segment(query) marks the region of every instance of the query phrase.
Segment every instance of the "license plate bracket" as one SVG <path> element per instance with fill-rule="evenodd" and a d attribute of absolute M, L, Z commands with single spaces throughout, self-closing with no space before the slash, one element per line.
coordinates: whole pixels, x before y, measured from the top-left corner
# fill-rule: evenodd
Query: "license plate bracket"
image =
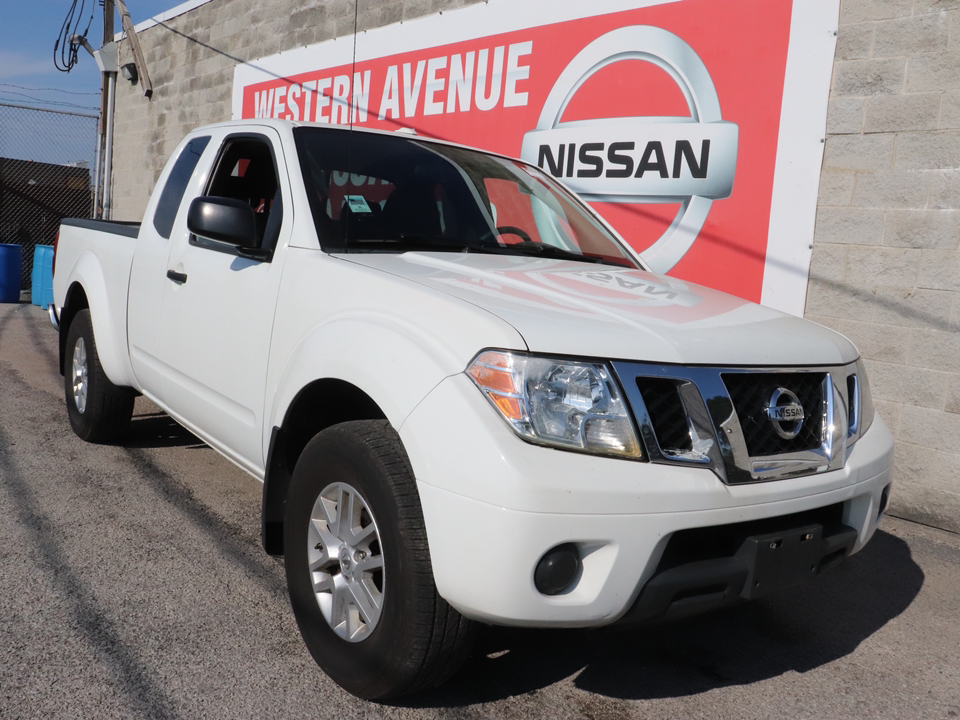
<path fill-rule="evenodd" d="M 823 526 L 818 523 L 785 531 L 747 537 L 735 555 L 748 566 L 748 574 L 741 596 L 746 599 L 753 599 L 794 586 L 816 575 L 821 556 L 821 548 L 823 536 Z"/>

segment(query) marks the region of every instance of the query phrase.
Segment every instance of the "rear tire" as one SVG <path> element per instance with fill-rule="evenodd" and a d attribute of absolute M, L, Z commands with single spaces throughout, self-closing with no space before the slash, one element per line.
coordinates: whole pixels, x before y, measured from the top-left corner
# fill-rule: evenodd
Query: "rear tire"
<path fill-rule="evenodd" d="M 296 464 L 286 505 L 284 532 L 285 565 L 292 607 L 304 641 L 317 663 L 335 682 L 354 695 L 367 700 L 383 700 L 437 685 L 453 674 L 467 657 L 475 636 L 475 624 L 461 616 L 439 596 L 433 578 L 424 523 L 415 481 L 399 437 L 387 421 L 354 421 L 333 426 L 316 435 L 307 445 Z"/>
<path fill-rule="evenodd" d="M 71 427 L 78 437 L 90 443 L 109 443 L 118 440 L 128 428 L 132 416 L 135 396 L 132 390 L 114 385 L 106 376 L 100 363 L 89 310 L 84 308 L 74 316 L 67 333 L 64 380 L 65 398 Z"/>

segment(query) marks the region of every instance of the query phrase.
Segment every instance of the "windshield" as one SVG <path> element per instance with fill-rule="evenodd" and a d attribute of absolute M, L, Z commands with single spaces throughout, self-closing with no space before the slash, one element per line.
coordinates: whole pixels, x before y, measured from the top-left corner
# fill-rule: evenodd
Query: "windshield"
<path fill-rule="evenodd" d="M 538 169 L 524 163 L 452 146 L 423 142 L 411 136 L 352 133 L 348 130 L 302 127 L 295 130 L 301 166 L 321 247 L 328 252 L 376 252 L 397 253 L 416 251 L 471 252 L 543 256 L 636 267 L 637 263 L 614 236 L 588 213 L 579 200 Z"/>

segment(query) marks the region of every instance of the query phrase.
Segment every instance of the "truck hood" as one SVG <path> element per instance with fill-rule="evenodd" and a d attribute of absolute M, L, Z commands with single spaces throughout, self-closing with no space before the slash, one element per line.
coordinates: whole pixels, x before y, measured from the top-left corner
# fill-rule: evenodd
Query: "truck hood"
<path fill-rule="evenodd" d="M 559 260 L 496 255 L 417 252 L 401 254 L 349 254 L 341 258 L 440 290 L 491 312 L 518 330 L 532 352 L 666 363 L 714 365 L 836 365 L 854 361 L 859 355 L 852 343 L 839 334 L 821 326 L 705 287 L 648 272 L 605 265 Z"/>

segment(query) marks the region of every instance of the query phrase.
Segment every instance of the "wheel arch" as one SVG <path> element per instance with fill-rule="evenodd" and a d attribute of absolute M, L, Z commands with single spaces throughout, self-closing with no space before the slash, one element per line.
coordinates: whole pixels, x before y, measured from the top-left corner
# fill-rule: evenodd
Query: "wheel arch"
<path fill-rule="evenodd" d="M 109 284 L 100 260 L 92 251 L 82 253 L 69 272 L 68 288 L 61 313 L 61 342 L 65 344 L 70 322 L 80 310 L 86 308 L 90 311 L 94 337 L 103 370 L 111 382 L 120 387 L 137 388 L 127 347 L 126 336 L 127 309 L 126 296 L 127 287 L 126 280 L 129 270 L 126 259 L 121 259 L 118 267 L 111 265 L 109 269 L 116 276 L 113 283 Z M 121 275 L 124 279 L 119 283 Z M 66 355 L 62 352 L 61 359 Z"/>
<path fill-rule="evenodd" d="M 388 419 L 378 403 L 359 387 L 342 379 L 326 378 L 313 381 L 301 389 L 287 408 L 282 424 L 272 429 L 264 478 L 262 506 L 262 542 L 267 553 L 276 556 L 283 556 L 283 529 L 285 505 L 293 470 L 305 446 L 316 434 L 335 424 L 356 420 L 371 420 Z"/>

